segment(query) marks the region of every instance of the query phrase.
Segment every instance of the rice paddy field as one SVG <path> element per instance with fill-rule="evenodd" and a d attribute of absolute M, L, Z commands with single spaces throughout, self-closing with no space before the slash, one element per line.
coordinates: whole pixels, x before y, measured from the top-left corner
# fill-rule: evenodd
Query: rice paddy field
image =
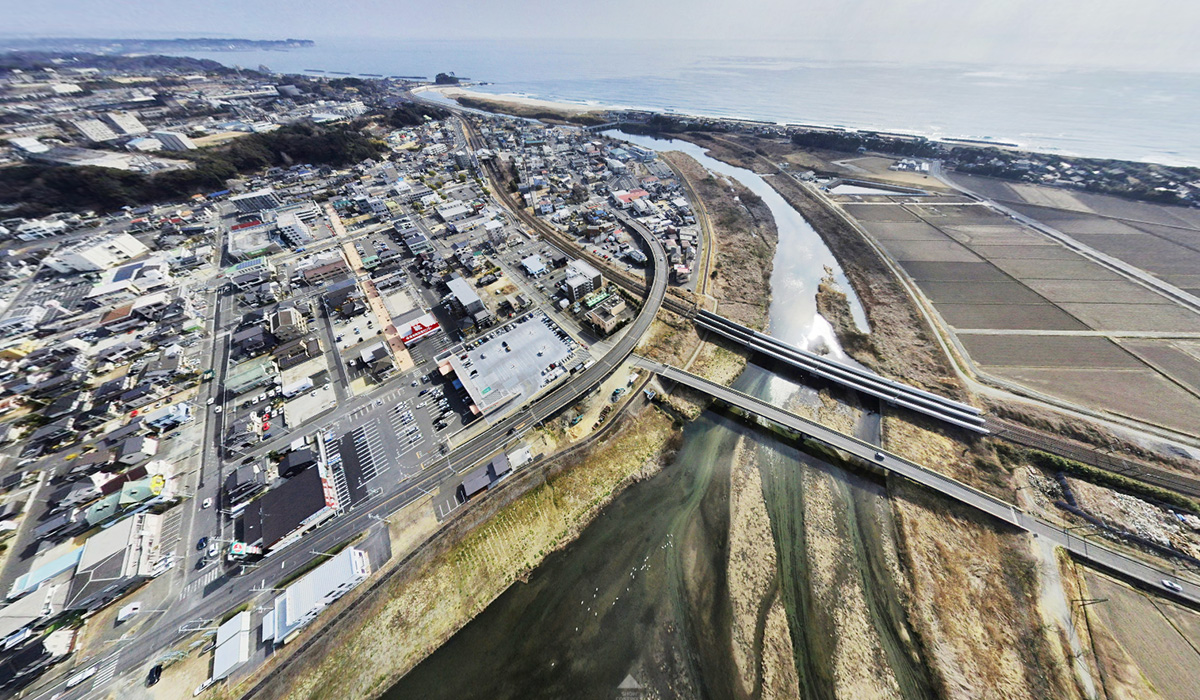
<path fill-rule="evenodd" d="M 1181 433 L 1200 436 L 1200 315 L 1093 255 L 1084 254 L 1012 218 L 990 204 L 932 192 L 926 196 L 838 195 L 833 198 L 863 226 L 916 284 L 977 367 L 990 376 L 1096 410 L 1125 416 Z M 1010 208 L 1053 227 L 1088 248 L 1138 268 L 1186 292 L 1200 295 L 1200 211 L 1133 202 L 1061 189 L 964 177 L 963 185 Z"/>

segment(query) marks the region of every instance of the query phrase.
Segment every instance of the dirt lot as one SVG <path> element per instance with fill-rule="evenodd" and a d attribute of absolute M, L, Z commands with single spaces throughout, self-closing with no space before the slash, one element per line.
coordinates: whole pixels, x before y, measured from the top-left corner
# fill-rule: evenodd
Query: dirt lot
<path fill-rule="evenodd" d="M 1190 417 L 1200 411 L 1200 361 L 1175 348 L 1148 341 L 1112 340 L 1126 333 L 1200 333 L 1200 316 L 1094 262 L 1031 229 L 1027 229 L 983 205 L 949 205 L 931 199 L 922 204 L 849 204 L 846 208 L 915 281 L 982 371 L 1070 401 L 1192 434 L 1199 423 Z M 986 331 L 1097 331 L 1113 337 L 1038 336 L 1033 334 L 989 335 Z M 1105 223 L 1111 244 L 1101 247 L 1117 255 L 1119 241 L 1133 246 L 1138 240 L 1114 228 L 1111 219 L 1095 219 Z M 1154 238 L 1132 261 L 1150 257 L 1173 257 L 1171 247 Z M 1058 206 L 1071 206 L 1075 195 L 1039 191 L 1035 193 Z M 1055 209 L 1059 220 L 1077 225 L 1080 212 Z M 1020 198 L 1005 184 L 988 190 L 1010 200 Z M 1133 343 L 1127 352 L 1115 343 Z M 1190 270 L 1187 256 L 1178 256 Z"/>
<path fill-rule="evenodd" d="M 1037 390 L 1086 405 L 1160 425 L 1191 434 L 1200 434 L 1200 415 L 1195 397 L 1153 370 L 1122 370 L 1058 368 L 1046 369 L 1020 367 L 994 372 Z"/>
<path fill-rule="evenodd" d="M 1142 340 L 1124 340 L 1120 342 L 1123 347 L 1152 365 L 1178 383 L 1194 392 L 1200 393 L 1200 360 L 1187 350 L 1189 345 L 1170 341 Z"/>
<path fill-rule="evenodd" d="M 1097 195 L 1023 183 L 1009 183 L 978 177 L 954 174 L 953 178 L 965 186 L 995 199 L 1033 218 L 1044 221 L 1086 245 L 1135 265 L 1181 288 L 1196 288 L 1195 271 L 1200 270 L 1200 249 L 1196 244 L 1200 234 L 1200 217 L 1195 210 L 1172 206 L 1130 201 L 1111 196 Z"/>
<path fill-rule="evenodd" d="M 980 364 L 997 367 L 1006 366 L 1076 368 L 1082 366 L 1098 368 L 1144 369 L 1142 362 L 1108 338 L 1094 337 L 1006 335 L 981 335 L 964 335 L 960 338 L 974 360 Z"/>

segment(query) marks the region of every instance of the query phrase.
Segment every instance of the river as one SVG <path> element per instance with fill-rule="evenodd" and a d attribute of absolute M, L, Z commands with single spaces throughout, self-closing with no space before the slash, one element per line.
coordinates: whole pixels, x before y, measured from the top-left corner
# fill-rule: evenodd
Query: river
<path fill-rule="evenodd" d="M 831 568 L 867 622 L 876 662 L 872 672 L 888 679 L 908 698 L 932 697 L 927 671 L 908 641 L 911 637 L 886 563 L 892 523 L 884 486 L 871 478 L 833 467 L 766 432 L 723 413 L 708 411 L 685 427 L 683 446 L 671 464 L 655 476 L 629 487 L 598 515 L 573 544 L 549 556 L 524 582 L 515 584 L 383 696 L 389 700 L 408 698 L 612 698 L 628 677 L 655 697 L 735 698 L 745 696 L 731 653 L 731 598 L 726 566 L 730 544 L 730 476 L 736 447 L 744 439 L 751 463 L 761 474 L 763 503 L 769 520 L 778 569 L 774 584 L 785 607 L 801 698 L 833 698 L 836 650 L 864 640 L 840 638 L 833 608 L 822 601 L 830 591 L 813 587 L 806 513 L 813 506 L 833 514 L 833 532 L 820 545 L 842 553 Z M 631 141 L 661 150 L 682 150 L 715 172 L 735 178 L 763 198 L 775 216 L 780 236 L 772 279 L 771 334 L 803 346 L 819 336 L 838 355 L 841 351 L 826 322 L 816 313 L 814 295 L 825 266 L 832 267 L 861 319 L 861 308 L 833 258 L 812 228 L 757 175 L 712 159 L 690 143 L 627 137 Z M 751 363 L 733 386 L 785 406 L 819 406 L 818 393 L 766 368 Z M 856 432 L 866 439 L 879 440 L 878 413 L 865 406 L 857 413 Z M 817 485 L 820 503 L 808 492 Z"/>

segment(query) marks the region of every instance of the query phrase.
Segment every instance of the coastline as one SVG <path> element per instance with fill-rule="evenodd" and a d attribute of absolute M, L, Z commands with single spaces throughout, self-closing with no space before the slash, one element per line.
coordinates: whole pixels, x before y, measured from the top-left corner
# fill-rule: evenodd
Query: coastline
<path fill-rule="evenodd" d="M 460 85 L 440 86 L 423 86 L 412 91 L 414 95 L 427 92 L 436 92 L 444 98 L 459 102 L 461 98 L 500 103 L 509 103 L 527 108 L 556 111 L 572 116 L 611 109 L 610 107 L 592 107 L 511 94 L 496 94 L 474 89 Z"/>
<path fill-rule="evenodd" d="M 1106 154 L 1090 154 L 1067 149 L 1029 143 L 1018 136 L 934 133 L 929 131 L 865 124 L 852 124 L 760 119 L 750 116 L 699 112 L 641 105 L 605 103 L 583 104 L 554 96 L 542 97 L 525 94 L 489 92 L 472 83 L 465 83 L 461 86 L 423 86 L 412 91 L 414 95 L 427 91 L 458 90 L 472 98 L 498 103 L 509 102 L 523 107 L 560 111 L 568 114 L 599 113 L 618 111 L 633 111 L 679 118 L 712 120 L 749 125 L 796 128 L 843 133 L 873 133 L 888 137 L 905 139 L 920 138 L 950 147 L 994 148 L 1012 151 L 1072 158 L 1103 159 L 1162 165 L 1169 167 L 1200 167 L 1200 161 L 1169 160 L 1163 152 L 1139 158 L 1116 157 Z M 442 93 L 443 98 L 457 101 L 452 95 Z"/>

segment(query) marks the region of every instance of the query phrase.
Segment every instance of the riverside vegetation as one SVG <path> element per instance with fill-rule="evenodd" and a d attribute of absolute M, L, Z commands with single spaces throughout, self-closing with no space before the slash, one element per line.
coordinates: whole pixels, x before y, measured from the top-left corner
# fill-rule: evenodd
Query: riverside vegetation
<path fill-rule="evenodd" d="M 631 670 L 657 694 L 740 698 L 809 697 L 1085 697 L 1075 674 L 1095 672 L 1093 663 L 1072 666 L 1065 632 L 1038 608 L 1039 570 L 1027 538 L 909 484 L 832 467 L 788 444 L 727 421 L 712 427 L 709 411 L 681 454 L 712 462 L 689 501 L 699 505 L 679 532 L 685 546 L 672 559 L 683 612 L 634 654 Z M 670 464 L 681 433 L 666 414 L 646 408 L 589 448 L 554 461 L 509 495 L 477 504 L 455 528 L 398 569 L 362 603 L 364 612 L 335 622 L 312 649 L 271 680 L 262 696 L 318 698 L 377 695 L 476 616 L 514 582 L 523 579 L 553 549 L 571 541 L 623 487 Z M 962 392 L 899 285 L 851 254 L 856 235 L 815 214 L 809 219 L 826 238 L 867 310 L 873 333 L 847 342 L 848 350 L 881 371 L 943 392 Z M 991 491 L 1012 497 L 1014 464 L 998 457 L 988 441 L 962 442 L 936 427 L 898 415 L 870 413 L 851 396 L 799 388 L 780 398 L 790 408 Z M 743 197 L 737 183 L 713 179 L 698 165 L 672 154 L 668 160 L 690 180 L 711 213 L 718 258 L 710 293 L 717 306 L 763 328 L 770 297 L 770 268 L 754 267 L 775 245 L 772 218 L 754 212 L 754 198 Z M 774 377 L 731 348 L 700 339 L 690 321 L 662 312 L 638 352 L 712 377 L 756 394 L 768 391 Z M 828 277 L 817 291 L 819 308 L 847 339 L 847 299 Z M 776 181 L 771 183 L 807 217 L 814 205 Z M 675 394 L 686 410 L 676 413 L 697 417 L 706 402 Z M 467 680 L 483 672 L 468 658 L 455 658 Z M 515 692 L 499 668 L 489 668 L 499 686 Z M 550 694 L 551 685 L 523 689 L 533 696 Z M 372 674 L 349 671 L 370 658 Z M 476 633 L 494 645 L 494 627 Z M 676 461 L 670 468 L 694 471 L 692 463 Z M 513 613 L 498 612 L 492 620 L 510 620 Z M 693 442 L 707 453 L 687 452 Z"/>

